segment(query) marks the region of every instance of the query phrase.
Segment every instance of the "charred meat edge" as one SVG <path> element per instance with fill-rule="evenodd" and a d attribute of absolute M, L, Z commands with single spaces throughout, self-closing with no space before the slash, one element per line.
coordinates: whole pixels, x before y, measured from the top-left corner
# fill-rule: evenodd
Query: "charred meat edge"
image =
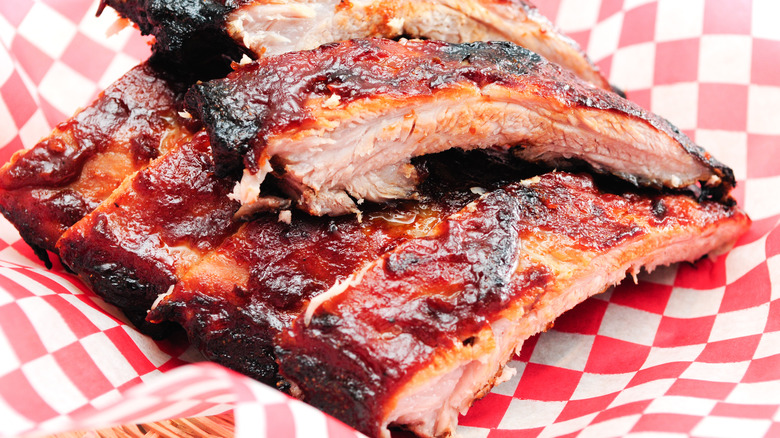
<path fill-rule="evenodd" d="M 359 211 L 357 205 L 363 200 L 376 201 L 413 196 L 417 177 L 407 168 L 410 158 L 453 148 L 516 147 L 519 158 L 561 166 L 573 161 L 584 161 L 598 172 L 611 173 L 636 184 L 681 189 L 700 183 L 706 196 L 725 200 L 735 182 L 733 172 L 692 141 L 669 122 L 608 91 L 595 88 L 528 50 L 507 42 L 451 44 L 432 41 L 401 41 L 365 39 L 327 45 L 311 51 L 290 53 L 264 59 L 240 69 L 223 79 L 195 85 L 187 94 L 188 106 L 202 119 L 211 136 L 215 157 L 223 173 L 246 168 L 235 195 L 247 204 L 253 199 L 247 192 L 259 193 L 257 187 L 271 169 L 301 208 L 314 215 L 336 215 Z"/>
<path fill-rule="evenodd" d="M 595 190 L 588 177 L 555 173 L 515 184 L 483 196 L 434 230 L 429 237 L 405 242 L 311 302 L 280 339 L 277 351 L 282 374 L 301 391 L 306 401 L 371 436 L 389 437 L 388 426 L 400 426 L 424 437 L 453 434 L 459 412 L 465 412 L 475 400 L 512 373 L 503 367 L 526 338 L 545 329 L 556 317 L 583 300 L 621 281 L 627 273 L 725 252 L 750 225 L 749 217 L 735 208 L 708 201 L 701 204 L 684 195 L 609 195 Z"/>

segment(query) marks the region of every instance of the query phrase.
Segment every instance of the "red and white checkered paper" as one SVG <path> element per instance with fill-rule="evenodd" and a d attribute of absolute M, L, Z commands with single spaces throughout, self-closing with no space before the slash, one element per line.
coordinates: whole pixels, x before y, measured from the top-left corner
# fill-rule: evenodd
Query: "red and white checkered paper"
<path fill-rule="evenodd" d="M 625 89 L 633 100 L 673 121 L 696 141 L 733 168 L 739 183 L 735 195 L 756 223 L 731 252 L 716 259 L 669 267 L 641 277 L 639 286 L 628 282 L 585 302 L 558 320 L 553 330 L 529 340 L 511 365 L 519 371 L 514 379 L 497 387 L 460 419 L 462 437 L 655 436 L 759 437 L 780 435 L 780 24 L 780 1 L 771 0 L 536 0 L 537 6 L 582 45 L 615 85 Z M 240 375 L 200 360 L 182 339 L 155 343 L 139 333 L 59 265 L 47 271 L 4 219 L 0 223 L 0 436 L 32 435 L 126 423 L 222 413 L 235 407 L 238 436 L 350 437 L 356 433 L 310 407 Z M 29 147 L 149 53 L 146 41 L 128 28 L 109 38 L 104 35 L 117 16 L 110 10 L 95 19 L 98 0 L 17 0 L 0 2 L 0 161 L 6 161 L 17 148 Z"/>

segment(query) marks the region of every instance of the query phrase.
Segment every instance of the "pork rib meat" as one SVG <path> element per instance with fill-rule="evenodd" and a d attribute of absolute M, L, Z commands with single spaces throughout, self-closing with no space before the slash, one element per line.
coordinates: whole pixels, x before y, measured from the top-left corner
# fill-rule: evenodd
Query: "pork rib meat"
<path fill-rule="evenodd" d="M 478 197 L 478 192 L 494 190 L 521 175 L 534 175 L 538 170 L 510 156 L 480 151 L 464 153 L 450 151 L 415 160 L 416 169 L 429 175 L 420 187 L 421 199 L 374 205 L 365 211 L 361 222 L 353 215 L 334 217 L 313 217 L 300 212 L 292 212 L 289 223 L 278 220 L 277 215 L 265 213 L 247 223 L 185 273 L 172 291 L 164 296 L 149 314 L 151 321 L 175 321 L 184 327 L 193 343 L 208 358 L 273 386 L 287 387 L 278 373 L 274 350 L 276 336 L 298 316 L 312 298 L 324 292 L 362 266 L 404 241 L 422 235 Z"/>
<path fill-rule="evenodd" d="M 493 0 L 243 0 L 229 2 L 214 0 L 104 0 L 102 4 L 111 6 L 121 14 L 137 23 L 142 32 L 156 36 L 155 50 L 165 58 L 185 65 L 204 63 L 204 58 L 217 60 L 221 54 L 237 60 L 243 51 L 249 51 L 256 57 L 294 51 L 313 49 L 323 44 L 356 38 L 375 37 L 395 38 L 402 36 L 441 40 L 455 43 L 485 40 L 507 40 L 526 47 L 571 70 L 583 79 L 608 90 L 610 85 L 575 42 L 564 35 L 530 3 L 522 0 L 501 1 Z"/>
<path fill-rule="evenodd" d="M 453 148 L 515 147 L 519 158 L 561 166 L 573 161 L 585 162 L 597 171 L 614 174 L 636 184 L 679 189 L 700 183 L 708 194 L 725 198 L 735 182 L 732 171 L 694 143 L 669 122 L 608 91 L 595 88 L 529 50 L 504 42 L 451 44 L 437 41 L 395 41 L 379 39 L 364 39 L 326 45 L 312 51 L 296 52 L 261 59 L 230 74 L 227 78 L 194 85 L 187 93 L 188 106 L 201 117 L 211 137 L 215 158 L 225 172 L 244 166 L 244 177 L 235 196 L 251 204 L 266 173 L 273 171 L 299 206 L 313 215 L 338 215 L 356 211 L 361 200 L 376 201 L 414 196 L 417 177 L 409 163 L 410 158 Z"/>
<path fill-rule="evenodd" d="M 165 335 L 168 327 L 146 323 L 145 318 L 155 299 L 169 289 L 193 265 L 239 227 L 232 219 L 239 205 L 228 198 L 232 185 L 231 181 L 215 177 L 207 135 L 200 131 L 191 141 L 183 142 L 152 162 L 148 166 L 125 179 L 102 204 L 66 231 L 56 245 L 63 262 L 86 282 L 94 292 L 110 303 L 118 306 L 140 330 L 158 337 Z"/>
<path fill-rule="evenodd" d="M 315 298 L 279 339 L 277 351 L 281 373 L 303 393 L 304 400 L 371 436 L 389 437 L 388 426 L 404 427 L 423 437 L 449 436 L 456 426 L 458 413 L 466 411 L 474 400 L 489 391 L 493 385 L 511 375 L 504 365 L 527 337 L 544 330 L 557 316 L 590 296 L 618 283 L 628 273 L 726 251 L 749 226 L 750 220 L 738 209 L 710 201 L 700 203 L 684 195 L 635 194 L 612 194 L 599 190 L 590 177 L 557 172 L 512 184 L 486 194 L 434 228 L 428 236 L 407 241 L 358 270 L 351 277 Z"/>
<path fill-rule="evenodd" d="M 56 251 L 55 245 L 62 233 L 105 200 L 125 177 L 146 166 L 150 161 L 174 147 L 177 142 L 186 140 L 192 136 L 191 123 L 179 115 L 182 105 L 184 85 L 168 78 L 146 62 L 130 71 L 110 86 L 91 104 L 57 126 L 52 133 L 30 149 L 18 151 L 0 170 L 0 210 L 18 229 L 23 239 L 48 263 L 47 251 Z"/>

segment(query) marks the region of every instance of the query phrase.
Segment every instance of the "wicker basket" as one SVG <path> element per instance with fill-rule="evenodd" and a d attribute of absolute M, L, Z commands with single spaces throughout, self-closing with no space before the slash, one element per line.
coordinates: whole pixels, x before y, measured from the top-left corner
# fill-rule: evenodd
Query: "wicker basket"
<path fill-rule="evenodd" d="M 71 432 L 54 435 L 50 438 L 198 438 L 207 437 L 211 438 L 234 437 L 234 416 L 232 411 L 221 415 L 194 418 L 169 420 L 146 424 L 127 425 L 111 428 L 82 432 Z"/>

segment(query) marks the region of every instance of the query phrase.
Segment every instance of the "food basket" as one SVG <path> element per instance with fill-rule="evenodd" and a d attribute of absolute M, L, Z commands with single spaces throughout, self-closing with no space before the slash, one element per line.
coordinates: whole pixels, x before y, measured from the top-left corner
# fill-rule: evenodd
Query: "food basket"
<path fill-rule="evenodd" d="M 780 1 L 764 0 L 536 0 L 538 8 L 581 45 L 611 81 L 637 103 L 665 117 L 734 170 L 738 183 L 734 196 L 755 222 L 729 254 L 691 264 L 679 264 L 645 273 L 586 301 L 557 320 L 553 329 L 530 339 L 511 363 L 517 376 L 498 386 L 460 418 L 460 437 L 653 436 L 759 437 L 780 435 L 780 25 Z M 36 436 L 80 430 L 121 430 L 120 425 L 156 422 L 173 434 L 235 434 L 242 437 L 353 437 L 358 433 L 311 407 L 237 373 L 205 361 L 181 337 L 158 342 L 138 333 L 115 308 L 104 303 L 58 263 L 47 270 L 8 222 L 0 218 L 0 436 Z M 109 8 L 97 18 L 98 0 L 20 0 L 0 2 L 0 157 L 5 163 L 16 149 L 29 147 L 150 53 L 148 40 L 116 23 L 117 16 Z"/>

